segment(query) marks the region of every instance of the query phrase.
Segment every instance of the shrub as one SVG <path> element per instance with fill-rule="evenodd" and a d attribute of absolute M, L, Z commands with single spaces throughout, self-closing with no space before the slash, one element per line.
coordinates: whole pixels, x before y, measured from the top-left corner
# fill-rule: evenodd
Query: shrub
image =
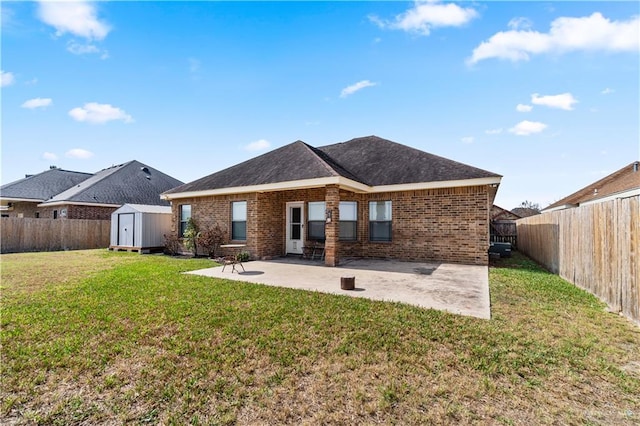
<path fill-rule="evenodd" d="M 197 241 L 200 247 L 201 247 L 205 250 L 209 257 L 214 258 L 216 254 L 216 251 L 220 245 L 224 242 L 226 238 L 226 234 L 217 223 L 214 227 L 207 228 L 199 233 Z"/>
<path fill-rule="evenodd" d="M 187 222 L 186 228 L 183 234 L 184 241 L 184 245 L 186 249 L 192 251 L 194 257 L 197 256 L 197 249 L 199 233 L 196 223 L 193 218 L 189 218 Z"/>
<path fill-rule="evenodd" d="M 246 251 L 242 251 L 236 255 L 236 259 L 241 262 L 245 262 L 249 261 L 250 257 L 250 253 Z"/>
<path fill-rule="evenodd" d="M 173 256 L 177 256 L 180 252 L 180 239 L 174 234 L 169 234 L 171 235 L 164 234 L 164 253 Z"/>

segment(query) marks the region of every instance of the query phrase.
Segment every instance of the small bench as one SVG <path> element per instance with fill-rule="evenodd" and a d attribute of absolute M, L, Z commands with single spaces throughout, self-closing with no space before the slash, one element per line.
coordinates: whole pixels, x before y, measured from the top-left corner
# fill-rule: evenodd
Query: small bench
<path fill-rule="evenodd" d="M 303 247 L 303 258 L 313 260 L 319 259 L 320 260 L 324 260 L 325 254 L 325 247 L 324 242 L 318 241 L 311 241 Z"/>

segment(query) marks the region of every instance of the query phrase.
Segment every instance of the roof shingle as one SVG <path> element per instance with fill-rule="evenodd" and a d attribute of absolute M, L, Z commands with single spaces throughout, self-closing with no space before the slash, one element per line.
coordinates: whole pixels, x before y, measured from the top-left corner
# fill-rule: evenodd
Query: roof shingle
<path fill-rule="evenodd" d="M 428 153 L 375 136 L 368 136 L 341 143 L 314 148 L 301 141 L 297 141 L 239 164 L 175 188 L 164 194 L 204 191 L 223 188 L 240 187 L 339 176 L 371 186 L 470 179 L 501 176 L 496 174 Z"/>

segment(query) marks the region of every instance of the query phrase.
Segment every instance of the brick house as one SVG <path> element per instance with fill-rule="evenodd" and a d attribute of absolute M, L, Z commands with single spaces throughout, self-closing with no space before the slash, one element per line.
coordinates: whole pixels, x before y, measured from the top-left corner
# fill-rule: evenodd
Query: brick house
<path fill-rule="evenodd" d="M 161 199 L 159 194 L 184 183 L 140 162 L 135 160 L 110 167 L 93 174 L 74 172 L 53 168 L 40 174 L 27 177 L 0 187 L 0 201 L 7 206 L 3 211 L 3 215 L 19 217 L 32 217 L 62 219 L 87 219 L 110 220 L 112 212 L 124 204 L 169 205 L 167 201 Z"/>
<path fill-rule="evenodd" d="M 33 218 L 40 217 L 42 211 L 37 207 L 40 204 L 71 187 L 77 185 L 92 176 L 93 174 L 60 169 L 52 165 L 49 170 L 33 175 L 27 175 L 22 179 L 0 186 L 0 209 L 3 217 L 14 217 Z"/>
<path fill-rule="evenodd" d="M 242 243 L 253 258 L 266 258 L 303 253 L 303 248 L 311 241 L 322 241 L 325 247 L 325 265 L 336 266 L 341 257 L 363 257 L 386 258 L 411 261 L 436 261 L 486 265 L 488 260 L 489 232 L 489 213 L 502 176 L 374 136 L 369 136 L 317 148 L 298 141 L 218 172 L 165 192 L 162 197 L 172 203 L 172 232 L 182 236 L 187 220 L 192 217 L 201 230 L 218 225 L 227 233 L 229 242 Z"/>

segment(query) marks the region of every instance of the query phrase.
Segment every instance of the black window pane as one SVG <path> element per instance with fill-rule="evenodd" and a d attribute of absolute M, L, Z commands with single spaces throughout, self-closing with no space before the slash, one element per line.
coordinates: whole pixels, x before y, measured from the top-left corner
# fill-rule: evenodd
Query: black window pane
<path fill-rule="evenodd" d="M 391 241 L 391 222 L 370 222 L 370 241 Z"/>
<path fill-rule="evenodd" d="M 301 228 L 300 224 L 291 224 L 291 233 L 290 238 L 294 240 L 300 240 L 301 238 Z"/>
<path fill-rule="evenodd" d="M 349 221 L 340 221 L 339 226 L 339 239 L 347 241 L 350 240 L 356 240 L 357 238 L 356 234 L 357 222 Z"/>
<path fill-rule="evenodd" d="M 244 222 L 233 222 L 232 225 L 232 239 L 235 240 L 246 240 L 246 222 L 242 221 Z"/>
<path fill-rule="evenodd" d="M 291 222 L 294 223 L 301 223 L 301 208 L 297 207 L 293 207 L 291 211 Z"/>
<path fill-rule="evenodd" d="M 325 240 L 325 221 L 308 221 L 308 238 L 312 240 Z"/>

